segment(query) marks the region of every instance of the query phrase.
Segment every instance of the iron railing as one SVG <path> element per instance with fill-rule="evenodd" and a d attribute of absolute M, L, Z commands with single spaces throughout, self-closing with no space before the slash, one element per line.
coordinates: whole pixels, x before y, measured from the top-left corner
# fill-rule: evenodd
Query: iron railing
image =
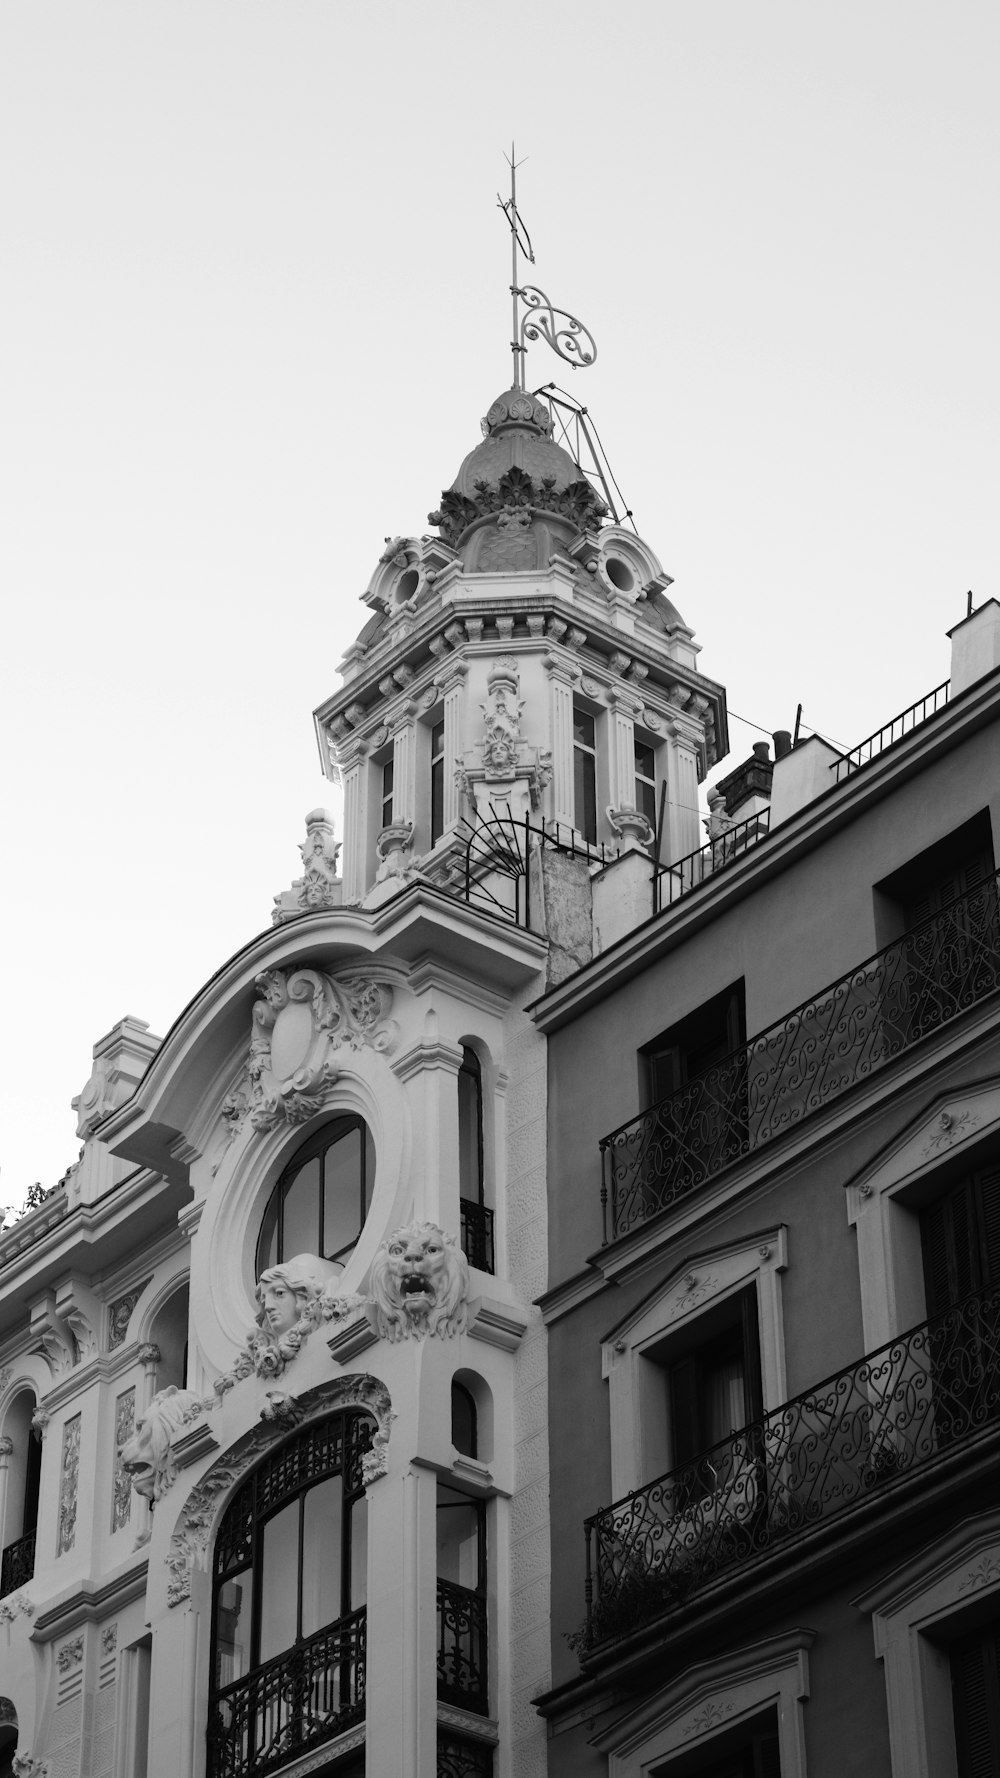
<path fill-rule="evenodd" d="M 437 1778 L 493 1778 L 494 1765 L 492 1745 L 439 1726 L 437 1748 Z"/>
<path fill-rule="evenodd" d="M 31 1580 L 34 1572 L 36 1533 L 34 1529 L 29 1533 L 5 1547 L 0 1558 L 0 1598 L 10 1594 Z"/>
<path fill-rule="evenodd" d="M 470 1264 L 490 1274 L 494 1274 L 494 1215 L 492 1209 L 469 1199 L 460 1198 L 461 1246 Z"/>
<path fill-rule="evenodd" d="M 617 1639 L 677 1607 L 719 1575 L 790 1542 L 887 1490 L 917 1469 L 935 1463 L 963 1442 L 1000 1425 L 1000 1286 L 970 1296 L 719 1443 L 692 1462 L 665 1475 L 587 1520 L 587 1642 Z"/>
<path fill-rule="evenodd" d="M 767 837 L 769 829 L 770 807 L 765 807 L 755 815 L 733 826 L 697 850 L 673 864 L 654 864 L 654 893 L 653 912 L 658 913 L 674 905 L 723 868 Z"/>
<path fill-rule="evenodd" d="M 464 899 L 513 920 L 525 929 L 531 928 L 531 881 L 528 861 L 533 850 L 544 846 L 601 868 L 618 856 L 617 850 L 581 840 L 572 829 L 560 823 L 549 823 L 544 816 L 537 825 L 527 816 L 520 818 L 490 804 L 490 819 L 467 825 L 463 879 Z"/>
<path fill-rule="evenodd" d="M 946 681 L 902 712 L 831 765 L 835 783 L 839 783 L 873 760 L 946 706 L 949 698 L 950 681 Z"/>
<path fill-rule="evenodd" d="M 438 1643 L 437 1664 L 437 1692 L 439 1700 L 452 1703 L 475 1713 L 488 1714 L 487 1602 L 483 1593 L 439 1579 L 437 1583 Z"/>
<path fill-rule="evenodd" d="M 208 1778 L 261 1778 L 310 1748 L 318 1746 L 365 1717 L 366 1610 L 361 1608 L 216 1693 L 211 1701 L 208 1737 Z"/>
<path fill-rule="evenodd" d="M 753 1038 L 748 1044 L 601 1140 L 604 1235 L 614 1239 L 700 1187 L 730 1164 L 762 1146 L 1000 987 L 1000 925 L 996 876 L 991 876 Z"/>

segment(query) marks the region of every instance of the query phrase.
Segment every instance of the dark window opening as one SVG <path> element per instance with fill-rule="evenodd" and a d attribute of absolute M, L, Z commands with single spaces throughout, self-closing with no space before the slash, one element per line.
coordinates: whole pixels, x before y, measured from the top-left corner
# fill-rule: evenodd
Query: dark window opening
<path fill-rule="evenodd" d="M 756 1286 L 751 1286 L 704 1312 L 682 1336 L 668 1341 L 659 1360 L 666 1371 L 671 1439 L 671 1469 L 678 1469 L 709 1452 L 762 1416 L 763 1410 Z M 721 1486 L 721 1471 L 730 1465 L 730 1456 L 723 1450 L 690 1483 L 695 1492 L 704 1492 L 705 1478 Z"/>
<path fill-rule="evenodd" d="M 958 1778 L 1000 1778 L 1000 1624 L 994 1622 L 980 1628 L 973 1634 L 952 1645 L 950 1657 Z"/>
<path fill-rule="evenodd" d="M 595 722 L 593 716 L 574 707 L 574 818 L 576 829 L 586 842 L 597 843 L 596 741 Z"/>
<path fill-rule="evenodd" d="M 391 826 L 393 819 L 394 760 L 390 758 L 382 768 L 381 801 L 381 827 Z"/>
<path fill-rule="evenodd" d="M 900 937 L 922 921 L 938 913 L 952 902 L 992 876 L 995 869 L 990 811 L 983 810 L 970 820 L 905 864 L 875 886 L 876 932 L 880 947 Z"/>
<path fill-rule="evenodd" d="M 770 1712 L 767 1724 L 755 1730 L 739 1727 L 713 1738 L 709 1749 L 697 1749 L 673 1758 L 665 1765 L 656 1767 L 650 1778 L 781 1778 L 778 1731 L 774 1712 Z"/>
<path fill-rule="evenodd" d="M 491 1274 L 495 1271 L 493 1213 L 485 1203 L 483 1102 L 482 1071 L 478 1056 L 469 1046 L 463 1046 L 462 1061 L 458 1076 L 459 1158 L 461 1245 L 470 1264 Z"/>
<path fill-rule="evenodd" d="M 451 1389 L 451 1436 L 453 1446 L 459 1453 L 472 1459 L 478 1459 L 478 1420 L 475 1400 L 468 1388 L 458 1382 L 453 1382 Z"/>
<path fill-rule="evenodd" d="M 356 1244 L 370 1207 L 375 1177 L 375 1156 L 371 1134 L 363 1120 L 353 1114 L 324 1125 L 298 1150 L 280 1176 L 263 1215 L 257 1251 L 257 1275 L 301 1253 L 314 1253 L 325 1259 L 344 1263 Z"/>
<path fill-rule="evenodd" d="M 671 1027 L 641 1052 L 647 1103 L 654 1104 L 722 1062 L 745 1044 L 745 987 L 741 981 L 718 994 Z"/>
<path fill-rule="evenodd" d="M 979 1425 L 993 1422 L 1000 1414 L 1000 1404 L 994 1382 L 1000 1337 L 1000 1170 L 992 1167 L 959 1181 L 921 1210 L 920 1223 L 928 1327 L 928 1357 L 933 1378 L 935 1435 L 944 1444 Z"/>
<path fill-rule="evenodd" d="M 444 826 L 444 721 L 432 726 L 431 733 L 430 793 L 431 813 L 431 843 L 432 847 L 442 837 Z"/>

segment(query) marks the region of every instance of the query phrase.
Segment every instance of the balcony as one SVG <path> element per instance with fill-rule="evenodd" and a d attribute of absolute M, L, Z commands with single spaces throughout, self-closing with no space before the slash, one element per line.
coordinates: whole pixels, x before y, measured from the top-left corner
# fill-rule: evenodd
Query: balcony
<path fill-rule="evenodd" d="M 749 1155 L 1000 988 L 1000 959 L 997 879 L 994 875 L 871 957 L 719 1063 L 601 1140 L 604 1240 L 615 1239 L 701 1187 L 733 1163 Z"/>
<path fill-rule="evenodd" d="M 1000 1286 L 974 1294 L 743 1429 L 682 1468 L 665 1475 L 587 1520 L 587 1624 L 581 1640 L 587 1648 L 618 1640 L 679 1608 L 718 1578 L 782 1548 L 794 1546 L 816 1530 L 888 1496 L 911 1476 L 1000 1426 Z"/>
<path fill-rule="evenodd" d="M 487 1606 L 485 1594 L 439 1578 L 437 1585 L 438 1643 L 437 1664 L 437 1693 L 439 1700 L 456 1705 L 468 1711 L 484 1715 L 488 1713 Z"/>
<path fill-rule="evenodd" d="M 463 1197 L 460 1201 L 461 1237 L 461 1247 L 470 1264 L 491 1275 L 495 1272 L 494 1257 L 494 1221 L 493 1212 L 489 1207 Z"/>
<path fill-rule="evenodd" d="M 365 1717 L 366 1612 L 363 1608 L 343 1618 L 281 1656 L 257 1668 L 216 1693 L 212 1699 L 208 1737 L 208 1778 L 263 1778 L 297 1756 L 324 1743 Z"/>
<path fill-rule="evenodd" d="M 0 1598 L 16 1591 L 33 1577 L 35 1556 L 36 1534 L 35 1529 L 4 1548 L 0 1562 Z"/>

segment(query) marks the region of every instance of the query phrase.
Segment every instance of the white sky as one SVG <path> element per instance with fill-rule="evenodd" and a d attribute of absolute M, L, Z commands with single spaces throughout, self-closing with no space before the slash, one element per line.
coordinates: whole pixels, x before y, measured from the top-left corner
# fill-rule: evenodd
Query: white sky
<path fill-rule="evenodd" d="M 19 1204 L 33 1179 L 51 1185 L 78 1151 L 69 1101 L 88 1078 L 92 1043 L 128 1011 L 162 1033 L 206 977 L 270 919 L 272 896 L 298 874 L 304 812 L 332 798 L 321 776 L 310 717 L 367 612 L 358 602 L 389 533 L 419 533 L 509 375 L 508 243 L 495 200 L 511 136 L 525 157 L 518 196 L 537 251 L 536 281 L 597 335 L 599 362 L 575 377 L 540 345 L 528 359 L 529 384 L 555 378 L 590 406 L 640 530 L 676 579 L 672 593 L 738 714 L 770 728 L 803 720 L 850 746 L 948 675 L 947 628 L 998 588 L 1000 10 L 985 2 L 741 0 L 539 0 L 521 7 L 413 0 L 4 0 L 0 10 L 0 572 L 6 622 L 2 688 L 5 977 L 0 1203 Z M 733 765 L 756 735 L 732 721 Z"/>

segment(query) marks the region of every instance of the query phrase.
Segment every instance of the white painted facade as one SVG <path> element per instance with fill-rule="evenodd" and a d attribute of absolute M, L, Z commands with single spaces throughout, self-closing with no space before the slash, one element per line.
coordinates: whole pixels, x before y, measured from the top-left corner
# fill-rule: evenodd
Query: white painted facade
<path fill-rule="evenodd" d="M 722 690 L 697 672 L 694 639 L 665 595 L 668 579 L 643 541 L 602 519 L 593 491 L 552 440 L 541 404 L 512 390 L 490 409 L 487 438 L 466 461 L 439 517 L 446 539 L 393 539 L 365 596 L 374 616 L 343 664 L 344 685 L 315 715 L 325 769 L 344 781 L 343 858 L 322 810 L 309 816 L 302 879 L 277 899 L 273 924 L 211 978 L 162 1042 L 128 1019 L 95 1046 L 93 1073 L 76 1104 L 84 1150 L 65 1181 L 0 1239 L 0 1522 L 12 1583 L 0 1598 L 0 1773 L 16 1744 L 18 1778 L 229 1778 L 278 1770 L 411 1778 L 493 1771 L 494 1778 L 542 1778 L 546 1731 L 531 1702 L 550 1685 L 547 1341 L 535 1300 L 547 1286 L 545 1043 L 524 1010 L 546 985 L 545 933 L 508 916 L 527 879 L 499 868 L 495 841 L 468 844 L 477 822 L 504 836 L 513 820 L 558 827 L 566 843 L 631 847 L 651 836 L 637 811 L 635 740 L 653 751 L 665 862 L 698 847 L 697 783 L 726 741 Z M 207 1764 L 216 1536 L 242 1484 L 304 1430 L 353 1411 L 367 1416 L 364 1704 L 296 1750 Z M 252 1355 L 259 1234 L 278 1182 L 303 1142 L 340 1119 L 363 1119 L 374 1151 L 374 1192 L 357 1240 L 292 1354 L 269 1372 Z M 441 1699 L 435 1517 L 441 1489 L 485 1506 L 488 1697 L 471 1709 Z M 390 1236 L 416 1223 L 434 1227 L 457 1295 L 440 1324 L 403 1306 L 393 1323 L 375 1285 Z M 483 1208 L 492 1217 L 493 1269 L 464 1261 L 459 1077 L 471 1052 L 481 1079 Z M 157 1397 L 149 1424 L 168 1425 L 146 1473 L 156 1504 L 132 1489 L 120 1455 Z M 477 1404 L 476 1455 L 453 1444 L 452 1385 L 458 1380 Z M 42 1436 L 35 1544 L 26 1539 L 32 1416 Z M 592 740 L 593 829 L 580 806 L 579 722 Z"/>

